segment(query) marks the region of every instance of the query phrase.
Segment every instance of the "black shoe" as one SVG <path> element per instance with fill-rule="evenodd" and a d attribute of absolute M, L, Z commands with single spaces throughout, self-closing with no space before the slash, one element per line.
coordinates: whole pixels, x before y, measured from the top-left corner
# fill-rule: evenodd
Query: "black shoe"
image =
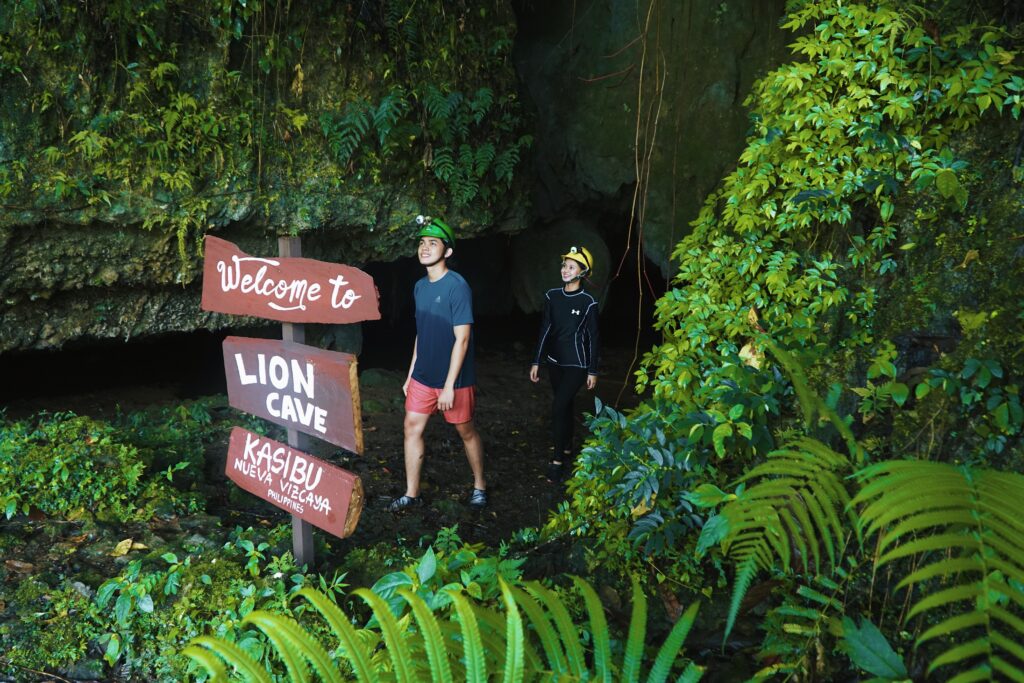
<path fill-rule="evenodd" d="M 555 483 L 559 483 L 564 480 L 566 472 L 566 467 L 565 463 L 556 463 L 552 462 L 547 465 L 546 479 L 550 482 Z"/>
<path fill-rule="evenodd" d="M 423 502 L 421 497 L 413 497 L 406 495 L 402 495 L 391 502 L 387 508 L 389 512 L 396 513 L 411 508 L 422 506 Z"/>
<path fill-rule="evenodd" d="M 474 488 L 470 496 L 468 503 L 469 506 L 474 509 L 481 510 L 486 507 L 488 500 L 486 490 Z"/>

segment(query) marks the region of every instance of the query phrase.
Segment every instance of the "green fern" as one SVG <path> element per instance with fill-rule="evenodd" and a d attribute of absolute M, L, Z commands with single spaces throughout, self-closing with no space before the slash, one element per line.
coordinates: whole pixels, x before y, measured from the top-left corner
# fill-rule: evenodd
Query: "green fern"
<path fill-rule="evenodd" d="M 792 588 L 787 584 L 782 604 L 770 610 L 763 621 L 766 635 L 758 657 L 771 660 L 771 664 L 755 674 L 755 679 L 763 679 L 775 674 L 784 674 L 802 679 L 813 675 L 818 668 L 822 653 L 832 650 L 831 644 L 826 645 L 837 619 L 845 612 L 844 598 L 854 573 L 838 566 L 832 576 L 816 576 L 801 582 Z"/>
<path fill-rule="evenodd" d="M 372 112 L 373 124 L 377 131 L 379 144 L 383 146 L 386 139 L 393 129 L 398 121 L 407 111 L 408 106 L 403 93 L 401 89 L 395 89 L 383 98 L 380 103 Z"/>
<path fill-rule="evenodd" d="M 397 592 L 407 601 L 414 615 L 421 634 L 429 663 L 432 681 L 453 681 L 451 670 L 443 644 L 443 639 L 440 626 L 424 600 L 407 588 L 400 588 Z"/>
<path fill-rule="evenodd" d="M 347 164 L 369 132 L 373 123 L 370 106 L 364 102 L 349 102 L 340 118 L 328 113 L 323 114 L 320 118 L 321 128 L 336 159 L 341 164 Z"/>
<path fill-rule="evenodd" d="M 446 124 L 451 112 L 449 99 L 436 86 L 430 85 L 426 89 L 422 99 L 422 103 L 432 124 L 443 128 Z"/>
<path fill-rule="evenodd" d="M 862 529 L 867 533 L 880 532 L 878 566 L 918 555 L 922 562 L 899 582 L 898 588 L 921 589 L 921 596 L 906 616 L 926 615 L 930 626 L 916 639 L 918 648 L 938 638 L 947 643 L 946 649 L 930 661 L 929 674 L 942 666 L 954 666 L 959 672 L 951 681 L 991 680 L 998 673 L 1011 680 L 1024 680 L 1024 518 L 1024 475 L 921 461 L 886 461 L 865 468 L 855 474 L 863 487 L 852 503 L 863 506 L 860 515 Z"/>
<path fill-rule="evenodd" d="M 448 183 L 452 178 L 455 172 L 455 162 L 451 148 L 447 147 L 442 147 L 433 152 L 432 167 L 436 177 L 443 182 Z"/>
<path fill-rule="evenodd" d="M 490 143 L 484 143 L 475 150 L 473 161 L 473 173 L 478 178 L 482 178 L 487 172 L 495 158 L 496 154 L 494 145 Z"/>
<path fill-rule="evenodd" d="M 499 581 L 506 614 L 504 620 L 497 611 L 474 604 L 460 592 L 452 592 L 448 611 L 453 621 L 439 621 L 422 598 L 405 588 L 398 592 L 410 606 L 411 614 L 397 619 L 384 599 L 363 588 L 354 592 L 371 607 L 386 646 L 388 662 L 374 656 L 381 639 L 361 637 L 338 607 L 323 594 L 308 587 L 297 592 L 323 616 L 341 644 L 340 654 L 347 658 L 357 681 L 395 680 L 400 681 L 429 680 L 445 682 L 454 680 L 487 681 L 489 669 L 508 683 L 548 676 L 637 682 L 641 670 L 647 611 L 646 599 L 635 580 L 633 588 L 633 613 L 622 667 L 613 666 L 607 625 L 598 596 L 584 579 L 573 578 L 587 608 L 593 648 L 591 670 L 580 634 L 559 594 L 536 583 L 526 584 L 526 590 Z M 268 636 L 272 650 L 287 668 L 289 680 L 308 681 L 310 664 L 322 681 L 341 681 L 341 676 L 324 647 L 293 619 L 257 610 L 244 619 L 242 624 L 254 624 Z M 233 643 L 204 635 L 182 650 L 216 683 L 229 680 L 228 666 L 243 680 L 267 683 L 271 680 L 264 667 Z M 662 683 L 669 677 L 700 607 L 695 603 L 684 612 L 658 651 L 647 678 L 650 683 Z M 546 661 L 537 657 L 520 611 L 524 610 L 545 652 Z M 695 682 L 702 676 L 703 668 L 689 663 L 678 680 Z"/>
<path fill-rule="evenodd" d="M 758 569 L 771 570 L 779 566 L 786 572 L 792 571 L 795 564 L 801 572 L 821 574 L 824 568 L 831 573 L 839 565 L 847 542 L 847 529 L 855 527 L 856 519 L 848 509 L 851 500 L 842 479 L 849 468 L 848 460 L 819 441 L 805 437 L 797 440 L 790 448 L 770 452 L 766 461 L 751 470 L 736 483 L 756 482 L 721 509 L 727 525 L 721 544 L 723 552 L 736 560 L 738 569 L 725 632 L 726 639 L 732 628 L 745 593 Z"/>
<path fill-rule="evenodd" d="M 519 151 L 517 146 L 510 147 L 498 154 L 494 162 L 494 170 L 495 176 L 500 182 L 504 182 L 506 186 L 510 186 L 513 178 L 513 171 L 519 160 Z"/>
<path fill-rule="evenodd" d="M 473 119 L 476 124 L 480 124 L 492 106 L 494 100 L 493 91 L 489 88 L 484 87 L 479 89 L 473 98 L 470 102 L 470 108 L 473 114 Z"/>

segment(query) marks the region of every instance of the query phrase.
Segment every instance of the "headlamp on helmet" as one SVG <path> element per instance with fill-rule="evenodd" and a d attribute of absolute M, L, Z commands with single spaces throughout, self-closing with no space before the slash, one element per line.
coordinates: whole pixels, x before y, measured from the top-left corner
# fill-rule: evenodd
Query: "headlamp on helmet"
<path fill-rule="evenodd" d="M 446 246 L 452 247 L 454 244 L 454 230 L 443 221 L 439 219 L 424 215 L 418 215 L 415 219 L 417 225 L 421 226 L 416 234 L 416 238 L 427 237 L 433 237 L 442 240 Z"/>
<path fill-rule="evenodd" d="M 588 274 L 592 269 L 594 264 L 592 254 L 587 248 L 583 247 L 571 246 L 567 253 L 561 255 L 562 260 L 568 259 L 576 262 L 583 268 L 581 276 Z"/>

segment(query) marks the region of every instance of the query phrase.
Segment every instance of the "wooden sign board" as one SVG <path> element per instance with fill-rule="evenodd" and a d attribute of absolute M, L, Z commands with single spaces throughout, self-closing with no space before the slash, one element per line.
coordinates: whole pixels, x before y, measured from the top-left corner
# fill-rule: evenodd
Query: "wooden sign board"
<path fill-rule="evenodd" d="M 225 473 L 238 486 L 303 520 L 341 538 L 347 537 L 355 530 L 363 507 L 364 495 L 360 478 L 355 474 L 295 449 L 287 445 L 235 426 L 231 432 Z"/>
<path fill-rule="evenodd" d="M 291 323 L 336 323 L 341 324 L 380 319 L 378 292 L 370 276 L 357 268 L 298 257 L 282 257 L 264 258 L 247 255 L 231 242 L 207 235 L 205 239 L 204 273 L 201 306 L 202 310 L 264 318 Z"/>
<path fill-rule="evenodd" d="M 266 419 L 276 424 L 314 436 L 357 453 L 363 453 L 360 399 L 359 395 L 356 358 L 350 354 L 329 351 L 289 341 L 227 337 L 222 344 L 229 404 L 240 410 Z"/>

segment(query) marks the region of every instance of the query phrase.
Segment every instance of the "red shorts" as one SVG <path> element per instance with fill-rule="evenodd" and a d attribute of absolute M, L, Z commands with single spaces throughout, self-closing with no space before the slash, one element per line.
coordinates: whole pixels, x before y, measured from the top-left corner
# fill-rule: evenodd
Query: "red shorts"
<path fill-rule="evenodd" d="M 410 378 L 405 401 L 405 411 L 410 412 L 429 415 L 437 411 L 437 402 L 442 389 L 432 388 Z M 454 389 L 453 408 L 443 412 L 445 420 L 451 424 L 460 424 L 472 421 L 475 404 L 475 395 L 474 386 Z"/>

